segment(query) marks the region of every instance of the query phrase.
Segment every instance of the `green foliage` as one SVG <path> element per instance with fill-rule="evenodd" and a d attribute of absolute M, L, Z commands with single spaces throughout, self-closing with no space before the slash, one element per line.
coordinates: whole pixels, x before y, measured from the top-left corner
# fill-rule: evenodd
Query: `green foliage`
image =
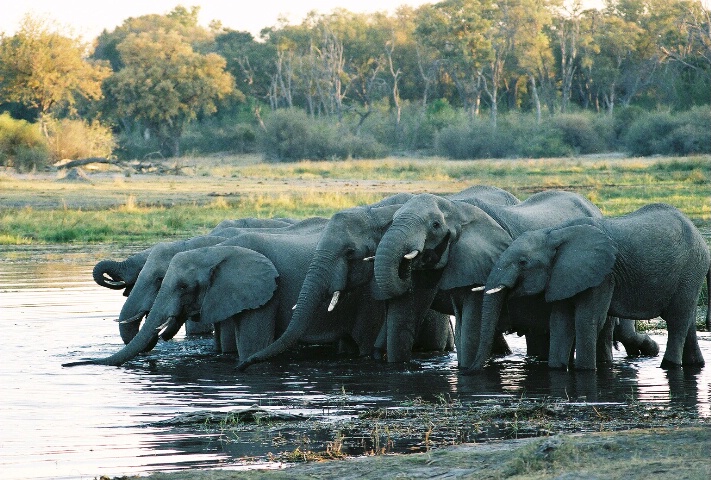
<path fill-rule="evenodd" d="M 43 168 L 48 164 L 49 150 L 47 143 L 38 126 L 23 120 L 15 120 L 6 113 L 2 113 L 0 117 L 0 165 L 14 168 L 19 171 L 29 171 Z"/>
<path fill-rule="evenodd" d="M 86 98 L 94 100 L 101 98 L 101 82 L 111 73 L 105 65 L 85 61 L 84 54 L 87 47 L 81 41 L 61 35 L 43 22 L 26 15 L 17 34 L 11 37 L 0 37 L 0 98 L 7 102 L 16 102 L 36 112 L 40 117 L 49 113 L 55 108 L 60 107 L 71 109 L 80 98 Z"/>
<path fill-rule="evenodd" d="M 319 160 L 342 160 L 350 158 L 383 158 L 387 153 L 385 147 L 368 135 L 357 136 L 349 132 L 343 127 L 325 119 L 311 118 L 302 110 L 294 109 L 287 109 L 274 111 L 265 121 L 266 131 L 260 133 L 260 142 L 263 153 L 266 159 L 274 161 L 295 161 L 304 159 Z"/>
<path fill-rule="evenodd" d="M 633 123 L 625 137 L 624 145 L 630 154 L 644 156 L 659 154 L 664 155 L 676 154 L 685 155 L 701 153 L 711 153 L 711 112 L 708 107 L 697 107 L 688 111 L 675 114 L 668 112 L 651 112 L 641 115 L 637 121 Z"/>

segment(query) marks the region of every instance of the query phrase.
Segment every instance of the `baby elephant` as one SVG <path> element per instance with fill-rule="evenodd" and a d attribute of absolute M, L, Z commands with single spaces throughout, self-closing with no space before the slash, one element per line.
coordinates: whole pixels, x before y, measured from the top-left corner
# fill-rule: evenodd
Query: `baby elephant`
<path fill-rule="evenodd" d="M 550 344 L 549 367 L 566 369 L 575 347 L 575 369 L 596 369 L 596 341 L 608 314 L 628 319 L 648 319 L 660 316 L 667 322 L 668 336 L 667 346 L 661 366 L 667 368 L 705 364 L 697 342 L 695 323 L 697 300 L 705 278 L 711 278 L 709 249 L 698 230 L 680 211 L 666 204 L 651 204 L 624 216 L 613 218 L 587 218 L 566 222 L 555 227 L 526 232 L 516 239 L 499 258 L 487 280 L 485 298 L 482 311 L 482 326 L 479 349 L 471 370 L 481 369 L 489 355 L 503 295 L 508 290 L 514 295 L 529 295 L 544 292 L 546 301 L 553 303 L 550 325 Z"/>

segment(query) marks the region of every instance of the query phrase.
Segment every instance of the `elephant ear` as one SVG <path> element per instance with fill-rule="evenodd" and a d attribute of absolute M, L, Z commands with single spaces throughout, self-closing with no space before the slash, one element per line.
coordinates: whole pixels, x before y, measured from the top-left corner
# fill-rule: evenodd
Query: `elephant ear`
<path fill-rule="evenodd" d="M 368 210 L 373 228 L 383 230 L 392 222 L 393 216 L 400 208 L 403 204 L 393 204 L 384 206 L 372 207 Z"/>
<path fill-rule="evenodd" d="M 512 242 L 510 235 L 489 216 L 475 206 L 478 210 L 477 215 L 467 223 L 463 224 L 460 237 L 456 243 L 451 245 L 448 260 L 439 283 L 439 289 L 444 290 L 475 285 L 484 285 L 495 263 L 501 254 Z"/>
<path fill-rule="evenodd" d="M 277 286 L 276 280 L 279 275 L 271 261 L 263 255 L 250 249 L 234 246 L 216 246 L 215 249 L 220 250 L 220 260 L 213 268 L 201 308 L 200 321 L 207 323 L 216 323 L 227 319 L 243 311 L 258 308 L 265 304 L 272 298 Z"/>
<path fill-rule="evenodd" d="M 585 290 L 599 285 L 612 270 L 616 260 L 617 252 L 617 247 L 609 236 L 596 225 L 585 224 L 553 229 L 549 232 L 548 240 L 549 246 L 556 250 L 551 270 L 551 274 L 546 287 L 545 298 L 548 302 L 567 299 Z"/>

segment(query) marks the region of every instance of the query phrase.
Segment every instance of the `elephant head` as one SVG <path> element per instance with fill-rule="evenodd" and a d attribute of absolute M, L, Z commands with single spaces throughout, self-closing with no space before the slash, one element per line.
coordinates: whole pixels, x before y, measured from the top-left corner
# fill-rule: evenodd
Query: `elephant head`
<path fill-rule="evenodd" d="M 97 263 L 93 270 L 93 277 L 95 282 L 99 285 L 110 289 L 119 290 L 124 289 L 124 296 L 128 296 L 150 254 L 152 247 L 127 257 L 124 261 L 102 260 Z"/>
<path fill-rule="evenodd" d="M 482 311 L 481 330 L 476 358 L 469 370 L 480 370 L 489 357 L 501 309 L 507 294 L 515 296 L 527 296 L 544 293 L 546 302 L 551 302 L 568 299 L 585 290 L 601 284 L 607 275 L 611 273 L 616 260 L 617 248 L 608 235 L 595 225 L 594 219 L 581 219 L 577 224 L 525 232 L 513 241 L 496 262 L 486 282 Z"/>
<path fill-rule="evenodd" d="M 367 285 L 369 289 L 375 285 L 373 281 L 373 258 L 378 242 L 392 219 L 394 213 L 412 194 L 398 194 L 371 205 L 355 207 L 338 212 L 332 216 L 324 228 L 303 282 L 291 320 L 286 330 L 273 344 L 242 362 L 238 368 L 243 371 L 250 365 L 266 360 L 285 351 L 298 342 L 309 329 L 312 321 L 327 302 L 329 311 L 335 308 L 342 293 Z"/>
<path fill-rule="evenodd" d="M 218 236 L 198 236 L 190 239 L 173 242 L 165 242 L 159 243 L 152 247 L 148 257 L 136 280 L 135 284 L 123 305 L 118 319 L 120 332 L 123 342 L 128 344 L 138 332 L 141 320 L 146 316 L 151 309 L 166 272 L 173 257 L 177 253 L 206 246 L 215 245 L 221 242 L 225 239 Z"/>
<path fill-rule="evenodd" d="M 418 284 L 426 284 L 441 291 L 483 284 L 495 260 L 511 241 L 509 234 L 480 208 L 471 204 L 427 194 L 415 196 L 400 208 L 394 217 L 392 224 L 384 235 L 376 252 L 374 273 L 379 287 L 386 298 L 394 299 L 396 305 L 407 305 L 406 298 L 424 296 L 426 289 L 412 293 Z M 411 315 L 399 315 L 393 318 L 389 314 L 387 327 L 388 343 L 388 357 L 390 361 L 406 360 L 413 341 L 409 333 L 413 332 Z M 397 339 L 396 343 L 390 343 L 391 339 Z"/>
<path fill-rule="evenodd" d="M 122 350 L 106 358 L 72 362 L 64 365 L 97 364 L 118 366 L 132 359 L 155 343 L 160 335 L 167 330 L 176 330 L 189 317 L 198 317 L 201 323 L 215 323 L 225 321 L 244 311 L 257 309 L 268 303 L 276 291 L 278 274 L 272 263 L 264 256 L 252 250 L 236 246 L 216 245 L 178 253 L 172 257 L 148 317 L 137 334 Z"/>

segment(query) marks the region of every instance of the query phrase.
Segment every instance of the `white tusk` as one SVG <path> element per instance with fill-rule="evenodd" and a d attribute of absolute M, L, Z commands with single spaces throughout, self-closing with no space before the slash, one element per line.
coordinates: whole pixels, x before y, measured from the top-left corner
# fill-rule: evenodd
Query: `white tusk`
<path fill-rule="evenodd" d="M 485 293 L 488 294 L 493 294 L 499 292 L 505 288 L 505 286 L 501 285 L 499 286 L 486 291 Z"/>
<path fill-rule="evenodd" d="M 413 250 L 413 251 L 405 255 L 404 256 L 405 259 L 410 260 L 416 257 L 419 253 L 419 251 L 417 250 Z"/>
<path fill-rule="evenodd" d="M 295 310 L 297 306 L 297 304 L 295 304 L 292 308 L 292 310 Z"/>
<path fill-rule="evenodd" d="M 156 328 L 157 331 L 161 331 L 168 327 L 169 323 L 170 325 L 171 320 L 169 320 L 164 323 L 160 325 Z"/>
<path fill-rule="evenodd" d="M 331 312 L 335 307 L 338 302 L 340 294 L 340 291 L 335 291 L 328 307 L 328 312 Z"/>
<path fill-rule="evenodd" d="M 471 290 L 471 291 L 476 292 L 483 291 L 485 290 L 485 286 L 482 285 L 482 286 L 473 287 Z"/>
<path fill-rule="evenodd" d="M 374 261 L 375 257 L 376 256 L 371 256 L 363 258 L 363 261 L 369 262 Z"/>

